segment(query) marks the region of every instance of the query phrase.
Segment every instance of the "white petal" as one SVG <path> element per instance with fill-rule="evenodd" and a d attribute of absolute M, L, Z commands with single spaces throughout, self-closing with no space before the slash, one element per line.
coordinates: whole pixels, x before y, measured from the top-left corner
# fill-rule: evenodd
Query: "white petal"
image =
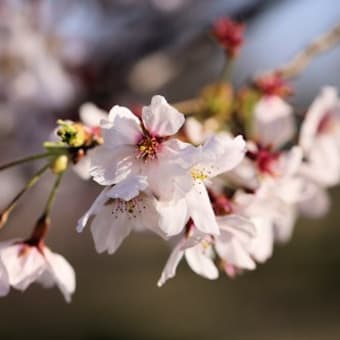
<path fill-rule="evenodd" d="M 140 192 L 145 190 L 148 186 L 148 182 L 147 177 L 143 176 L 134 176 L 126 179 L 121 182 L 118 183 L 108 190 L 106 194 L 108 198 L 119 198 L 128 201 L 132 199 L 137 196 Z"/>
<path fill-rule="evenodd" d="M 163 270 L 160 278 L 157 284 L 158 288 L 159 287 L 163 286 L 165 282 L 169 279 L 173 278 L 176 274 L 176 269 L 184 254 L 184 252 L 181 248 L 181 244 L 179 243 L 173 250 Z"/>
<path fill-rule="evenodd" d="M 135 213 L 136 218 L 132 218 L 131 221 L 133 226 L 133 230 L 140 231 L 150 230 L 163 238 L 168 237 L 160 227 L 160 216 L 157 210 L 157 202 L 154 197 L 146 194 L 142 194 L 135 200 L 136 204 Z"/>
<path fill-rule="evenodd" d="M 319 186 L 312 182 L 309 182 L 305 192 L 303 196 L 304 198 L 299 204 L 299 208 L 301 213 L 305 216 L 312 218 L 319 218 L 325 215 L 329 211 L 331 203 L 329 195 L 326 189 Z"/>
<path fill-rule="evenodd" d="M 280 208 L 280 210 L 276 212 L 276 215 L 274 219 L 274 235 L 275 239 L 279 242 L 284 243 L 288 242 L 291 238 L 293 232 L 297 217 L 297 208 L 293 205 L 283 204 Z"/>
<path fill-rule="evenodd" d="M 159 226 L 167 236 L 171 236 L 179 234 L 183 230 L 188 219 L 188 212 L 187 205 L 185 199 L 173 201 L 162 201 L 157 202 L 157 209 L 160 215 L 160 219 Z"/>
<path fill-rule="evenodd" d="M 47 248 L 45 246 L 44 253 L 49 269 L 54 278 L 55 282 L 63 294 L 67 302 L 71 302 L 71 297 L 75 290 L 76 286 L 75 273 L 73 268 L 65 258 L 59 254 L 53 253 Z"/>
<path fill-rule="evenodd" d="M 257 103 L 254 110 L 253 127 L 253 139 L 266 146 L 271 145 L 275 148 L 282 146 L 293 138 L 295 131 L 295 123 L 293 115 L 292 108 L 278 96 L 265 96 Z"/>
<path fill-rule="evenodd" d="M 104 206 L 107 200 L 108 200 L 107 195 L 106 195 L 110 188 L 111 187 L 105 187 L 103 191 L 98 195 L 96 199 L 88 210 L 79 220 L 76 228 L 78 232 L 82 232 L 88 222 L 89 218 L 94 215 L 98 213 Z"/>
<path fill-rule="evenodd" d="M 31 283 L 38 279 L 40 275 L 46 268 L 46 263 L 44 258 L 40 252 L 36 248 L 21 244 L 15 244 L 1 250 L 0 255 L 1 260 L 7 271 L 9 279 L 10 285 L 17 289 L 21 290 L 25 290 Z"/>
<path fill-rule="evenodd" d="M 100 126 L 100 122 L 103 120 L 108 119 L 108 113 L 103 110 L 99 109 L 97 106 L 92 103 L 85 103 L 80 106 L 79 113 L 81 121 L 87 126 L 91 127 L 95 127 Z"/>
<path fill-rule="evenodd" d="M 236 215 L 230 215 L 228 216 L 218 218 L 218 223 L 221 229 L 221 235 L 216 238 L 216 250 L 220 257 L 230 264 L 242 269 L 248 269 L 250 270 L 255 268 L 255 263 L 252 259 L 250 253 L 252 241 L 255 239 L 255 227 L 251 221 L 244 217 Z"/>
<path fill-rule="evenodd" d="M 89 180 L 91 177 L 90 171 L 91 165 L 91 163 L 89 155 L 87 155 L 82 158 L 74 165 L 73 164 L 72 170 L 81 178 L 85 180 Z M 94 150 L 89 150 L 89 152 L 90 152 Z"/>
<path fill-rule="evenodd" d="M 198 230 L 202 231 L 203 233 L 215 235 L 219 235 L 219 228 L 216 221 L 215 215 L 213 211 L 207 190 L 204 184 L 200 181 L 196 181 L 192 189 L 186 196 L 187 205 L 189 214 Z"/>
<path fill-rule="evenodd" d="M 251 253 L 255 260 L 261 263 L 263 263 L 269 259 L 273 255 L 274 237 L 273 228 L 271 220 L 267 218 L 263 217 L 253 217 L 251 219 L 254 224 L 256 228 L 256 237 L 252 240 Z"/>
<path fill-rule="evenodd" d="M 130 175 L 134 175 L 138 173 L 140 169 L 139 167 L 139 163 L 135 156 L 135 151 L 133 146 L 118 146 L 113 150 L 102 145 L 96 148 L 90 156 L 91 162 L 90 174 L 96 182 L 102 185 L 110 185 L 115 184 L 125 179 Z"/>
<path fill-rule="evenodd" d="M 144 125 L 151 135 L 158 136 L 169 136 L 173 135 L 178 132 L 178 131 L 184 123 L 185 119 L 183 114 L 178 112 L 175 108 L 168 104 L 165 98 L 158 95 L 153 97 L 151 101 L 151 105 L 143 108 L 142 114 L 142 118 Z"/>
<path fill-rule="evenodd" d="M 219 274 L 218 270 L 215 265 L 213 261 L 209 256 L 209 255 L 204 253 L 203 247 L 200 245 L 198 245 L 193 247 L 186 250 L 185 255 L 186 260 L 191 269 L 197 274 L 211 280 L 218 278 Z"/>
<path fill-rule="evenodd" d="M 140 139 L 143 135 L 143 134 L 139 119 L 128 109 L 124 107 L 120 106 L 114 106 L 111 110 L 109 114 L 109 121 L 105 120 L 101 122 L 102 132 L 104 141 L 104 145 L 109 148 L 113 149 L 120 145 L 136 145 Z"/>
<path fill-rule="evenodd" d="M 189 171 L 184 169 L 180 165 L 170 161 L 169 162 L 160 159 L 156 159 L 144 165 L 143 174 L 147 176 L 149 181 L 149 188 L 152 193 L 160 200 L 169 201 L 179 199 L 185 196 L 186 192 L 190 190 L 192 186 L 192 179 Z"/>
<path fill-rule="evenodd" d="M 303 123 L 301 129 L 299 143 L 301 145 L 305 152 L 309 152 L 313 145 L 321 121 L 326 114 L 328 114 L 331 109 L 336 106 L 338 101 L 336 88 L 332 87 L 325 87 L 313 102 L 306 115 Z"/>
<path fill-rule="evenodd" d="M 246 145 L 244 140 L 242 136 L 238 136 L 233 139 L 227 136 L 223 135 L 214 135 L 208 139 L 202 148 L 201 158 L 198 163 L 198 166 L 194 166 L 199 168 L 211 178 L 223 173 L 231 170 L 241 163 L 244 157 L 246 150 Z"/>
<path fill-rule="evenodd" d="M 10 289 L 9 278 L 5 267 L 0 261 L 0 296 L 4 296 L 8 294 Z"/>
<path fill-rule="evenodd" d="M 300 172 L 304 178 L 306 177 L 322 186 L 327 186 L 325 187 L 336 185 L 340 182 L 340 154 L 338 149 L 334 138 L 324 136 L 322 137 L 318 137 L 314 142 L 313 147 L 309 153 L 307 162 L 303 163 L 301 167 Z"/>
<path fill-rule="evenodd" d="M 91 230 L 97 252 L 102 253 L 106 250 L 109 254 L 113 254 L 118 248 L 131 231 L 131 226 L 128 220 L 128 217 L 126 212 L 116 215 L 112 213 L 114 208 L 110 205 L 104 207 L 96 216 L 93 221 L 91 225 Z"/>

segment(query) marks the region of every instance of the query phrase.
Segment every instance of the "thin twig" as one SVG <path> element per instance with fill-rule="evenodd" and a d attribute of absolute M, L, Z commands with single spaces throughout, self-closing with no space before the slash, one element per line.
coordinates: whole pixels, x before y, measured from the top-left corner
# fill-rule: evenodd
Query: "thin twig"
<path fill-rule="evenodd" d="M 9 216 L 12 211 L 15 207 L 20 198 L 30 189 L 35 185 L 43 174 L 49 169 L 50 165 L 51 164 L 46 164 L 46 165 L 37 171 L 30 179 L 26 184 L 22 190 L 15 196 L 7 206 L 0 214 L 0 228 L 2 228 L 5 223 L 6 223 Z"/>
<path fill-rule="evenodd" d="M 52 155 L 51 154 L 50 152 L 47 152 L 43 153 L 30 156 L 17 160 L 11 162 L 0 166 L 0 171 L 18 165 L 28 162 L 44 158 L 45 158 Z"/>

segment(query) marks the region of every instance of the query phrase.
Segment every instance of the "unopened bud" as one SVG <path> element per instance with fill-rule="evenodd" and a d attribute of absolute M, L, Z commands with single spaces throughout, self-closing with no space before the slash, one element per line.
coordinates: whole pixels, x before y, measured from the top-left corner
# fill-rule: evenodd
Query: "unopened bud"
<path fill-rule="evenodd" d="M 65 155 L 60 155 L 53 160 L 50 167 L 53 173 L 58 175 L 59 174 L 63 173 L 67 168 L 68 166 L 68 157 Z"/>
<path fill-rule="evenodd" d="M 245 28 L 244 24 L 236 22 L 228 18 L 221 18 L 215 22 L 212 32 L 218 42 L 224 49 L 229 57 L 234 58 L 238 53 L 243 43 L 244 30 Z"/>

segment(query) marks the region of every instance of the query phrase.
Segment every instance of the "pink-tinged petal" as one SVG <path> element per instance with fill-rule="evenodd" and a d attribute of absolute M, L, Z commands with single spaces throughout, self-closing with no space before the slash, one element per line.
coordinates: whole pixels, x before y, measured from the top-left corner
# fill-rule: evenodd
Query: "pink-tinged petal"
<path fill-rule="evenodd" d="M 186 196 L 186 200 L 189 214 L 198 230 L 202 232 L 207 234 L 218 235 L 220 234 L 219 228 L 217 224 L 215 215 L 213 211 L 207 190 L 204 184 L 200 181 L 196 181 L 192 189 Z"/>
<path fill-rule="evenodd" d="M 61 291 L 67 303 L 71 302 L 71 297 L 74 292 L 76 287 L 76 283 L 75 274 L 73 267 L 66 261 L 64 257 L 56 253 L 52 253 L 49 249 L 45 247 L 44 249 L 44 253 L 48 266 L 48 268 L 53 277 L 56 284 Z"/>
<path fill-rule="evenodd" d="M 5 266 L 0 262 L 0 297 L 2 296 L 6 296 L 9 292 L 10 288 L 9 279 Z"/>
<path fill-rule="evenodd" d="M 184 253 L 184 252 L 181 248 L 181 241 L 173 250 L 163 270 L 160 278 L 157 284 L 158 288 L 164 285 L 166 281 L 172 278 L 176 275 L 176 270 L 179 263 L 183 257 Z"/>
<path fill-rule="evenodd" d="M 233 169 L 243 161 L 246 150 L 246 144 L 242 136 L 238 136 L 234 138 L 231 138 L 225 134 L 221 134 L 210 137 L 203 146 L 201 150 L 201 158 L 198 162 L 197 161 L 198 165 L 194 167 L 200 170 L 210 178 L 211 178 Z"/>
<path fill-rule="evenodd" d="M 302 149 L 298 146 L 294 146 L 280 158 L 280 163 L 281 170 L 278 170 L 282 173 L 280 175 L 287 177 L 295 175 L 299 170 L 301 166 L 303 158 L 303 154 Z"/>
<path fill-rule="evenodd" d="M 303 196 L 303 200 L 299 203 L 299 209 L 302 214 L 307 217 L 312 218 L 319 218 L 325 215 L 329 211 L 331 203 L 329 195 L 326 189 L 319 186 L 312 182 L 308 182 L 307 187 Z"/>
<path fill-rule="evenodd" d="M 129 234 L 131 230 L 131 223 L 128 218 L 128 214 L 124 212 L 120 214 L 114 214 L 113 211 L 114 207 L 112 205 L 108 205 L 103 208 L 96 216 L 93 221 L 91 225 L 91 230 L 95 245 L 96 250 L 98 253 L 102 253 L 106 251 L 110 254 L 112 254 L 116 251 L 123 241 Z"/>
<path fill-rule="evenodd" d="M 337 185 L 340 181 L 340 155 L 335 139 L 331 137 L 326 136 L 322 136 L 317 138 L 314 142 L 313 148 L 310 152 L 307 161 L 303 163 L 300 170 L 300 174 L 304 177 L 309 179 L 313 181 L 322 186 L 327 187 Z"/>
<path fill-rule="evenodd" d="M 256 105 L 254 111 L 253 126 L 252 124 L 253 132 L 253 139 L 265 146 L 271 145 L 275 148 L 278 148 L 288 142 L 294 137 L 295 131 L 295 123 L 292 108 L 278 96 L 264 96 Z"/>
<path fill-rule="evenodd" d="M 106 196 L 107 193 L 110 189 L 110 187 L 105 187 L 103 191 L 98 195 L 96 199 L 88 210 L 79 220 L 77 224 L 76 230 L 81 233 L 87 224 L 89 219 L 89 218 L 97 214 L 104 206 L 108 199 L 107 194 Z"/>
<path fill-rule="evenodd" d="M 2 249 L 0 252 L 0 258 L 7 271 L 10 285 L 17 289 L 21 290 L 25 290 L 30 284 L 39 278 L 39 277 L 46 268 L 46 263 L 44 258 L 41 254 L 36 247 L 32 247 L 22 244 L 16 244 Z"/>
<path fill-rule="evenodd" d="M 184 228 L 189 218 L 188 213 L 187 205 L 185 199 L 179 199 L 181 200 L 169 201 L 161 201 L 157 202 L 157 209 L 159 213 L 160 217 L 159 225 L 160 229 L 164 232 L 166 236 L 170 237 L 179 234 Z"/>
<path fill-rule="evenodd" d="M 108 190 L 106 194 L 108 198 L 115 198 L 115 199 L 119 198 L 128 201 L 134 198 L 139 195 L 140 192 L 145 190 L 148 186 L 148 181 L 147 177 L 143 176 L 134 176 L 126 179 L 121 182 L 118 183 Z"/>
<path fill-rule="evenodd" d="M 309 152 L 313 145 L 321 122 L 325 115 L 327 115 L 338 103 L 337 90 L 332 87 L 325 87 L 313 102 L 306 115 L 303 123 L 301 129 L 299 143 L 305 152 Z"/>
<path fill-rule="evenodd" d="M 176 134 L 181 127 L 184 123 L 185 119 L 183 114 L 179 112 L 173 107 L 167 103 L 166 99 L 161 96 L 157 95 L 152 98 L 150 106 L 144 106 L 142 113 L 142 118 L 145 128 L 149 131 L 151 135 L 164 137 L 169 136 Z"/>
<path fill-rule="evenodd" d="M 80 120 L 87 126 L 91 127 L 95 127 L 100 126 L 101 121 L 103 120 L 107 120 L 108 118 L 108 113 L 103 110 L 102 110 L 92 103 L 85 103 L 80 106 L 79 111 Z"/>
<path fill-rule="evenodd" d="M 253 239 L 251 247 L 251 253 L 254 259 L 259 262 L 263 263 L 269 259 L 273 255 L 274 239 L 274 235 L 272 221 L 265 217 L 254 217 L 251 219 L 254 224 L 256 228 L 256 237 Z"/>
<path fill-rule="evenodd" d="M 207 253 L 208 249 L 204 249 L 200 244 L 186 250 L 185 255 L 186 260 L 191 269 L 197 274 L 208 279 L 213 280 L 218 278 L 219 274 L 218 270 L 214 263 L 213 259 L 209 255 L 211 254 Z"/>
<path fill-rule="evenodd" d="M 139 141 L 143 134 L 140 122 L 138 118 L 128 109 L 124 107 L 120 106 L 114 106 L 110 111 L 108 120 L 103 120 L 101 123 L 103 139 L 104 139 L 104 145 L 109 148 L 114 149 L 118 146 L 123 145 L 135 145 Z"/>
<path fill-rule="evenodd" d="M 102 185 L 110 185 L 115 184 L 125 179 L 130 175 L 134 175 L 139 173 L 140 169 L 139 163 L 134 154 L 135 151 L 133 146 L 125 146 L 116 147 L 114 150 L 101 146 L 97 147 L 91 155 L 91 163 L 90 174 L 96 182 Z"/>

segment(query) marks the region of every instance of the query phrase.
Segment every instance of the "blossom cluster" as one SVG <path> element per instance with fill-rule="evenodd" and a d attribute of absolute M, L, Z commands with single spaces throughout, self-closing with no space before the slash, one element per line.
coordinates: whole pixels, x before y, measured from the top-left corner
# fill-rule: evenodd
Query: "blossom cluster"
<path fill-rule="evenodd" d="M 172 249 L 158 280 L 158 287 L 175 276 L 177 268 L 183 258 L 195 273 L 208 279 L 217 279 L 221 272 L 232 278 L 245 271 L 253 270 L 272 256 L 275 243 L 290 240 L 298 216 L 319 217 L 328 210 L 330 203 L 327 190 L 340 183 L 340 100 L 334 87 L 324 87 L 303 116 L 299 115 L 285 98 L 292 91 L 278 72 L 264 77 L 234 93 L 230 83 L 216 83 L 204 90 L 198 100 L 201 108 L 196 117 L 191 111 L 186 117 L 181 111 L 180 105 L 170 105 L 162 95 L 153 96 L 150 104 L 135 112 L 126 107 L 116 105 L 108 113 L 89 102 L 80 107 L 80 122 L 60 121 L 51 141 L 44 144 L 47 152 L 33 159 L 46 158 L 49 162 L 32 179 L 25 188 L 8 206 L 0 216 L 0 226 L 4 225 L 18 198 L 38 180 L 44 171 L 50 170 L 57 177 L 45 209 L 29 238 L 20 240 L 12 240 L 0 243 L 0 295 L 7 295 L 11 287 L 24 291 L 34 280 L 46 287 L 57 285 L 68 302 L 75 289 L 75 273 L 70 264 L 60 255 L 53 253 L 45 244 L 45 235 L 50 224 L 49 214 L 57 188 L 64 172 L 71 166 L 83 179 L 92 179 L 102 187 L 102 191 L 78 222 L 76 229 L 80 233 L 89 225 L 97 253 L 113 254 L 131 232 L 150 232 L 169 243 Z M 229 37 L 223 41 L 223 49 L 230 40 L 231 48 L 238 48 L 242 40 L 240 27 L 228 23 L 219 27 Z"/>

